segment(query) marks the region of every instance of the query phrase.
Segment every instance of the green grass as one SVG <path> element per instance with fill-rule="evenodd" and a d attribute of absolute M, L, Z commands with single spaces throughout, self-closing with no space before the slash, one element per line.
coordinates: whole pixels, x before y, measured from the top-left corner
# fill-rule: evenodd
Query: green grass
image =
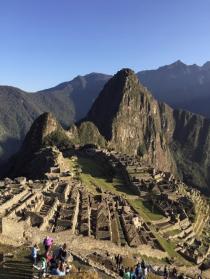
<path fill-rule="evenodd" d="M 154 212 L 152 212 L 152 209 L 150 204 L 146 201 L 144 201 L 140 199 L 135 199 L 137 200 L 129 200 L 129 203 L 135 208 L 138 213 L 139 211 L 140 216 L 141 216 L 147 221 L 156 221 L 161 219 L 165 217 L 155 208 L 154 207 Z"/>
<path fill-rule="evenodd" d="M 153 233 L 161 245 L 171 258 L 173 258 L 179 263 L 183 265 L 189 266 L 193 265 L 192 264 L 182 257 L 179 253 L 175 251 L 175 244 L 173 242 L 169 241 L 162 237 L 157 233 L 153 231 Z"/>
<path fill-rule="evenodd" d="M 96 192 L 96 187 L 100 187 L 105 191 L 110 191 L 110 192 L 119 194 L 124 195 L 134 195 L 133 191 L 127 186 L 125 186 L 125 183 L 121 174 L 119 171 L 115 172 L 113 170 L 108 164 L 97 160 L 97 161 L 91 158 L 81 157 L 78 158 L 78 163 L 82 170 L 80 177 L 82 181 L 88 188 L 92 193 Z"/>
<path fill-rule="evenodd" d="M 182 230 L 176 229 L 169 231 L 164 234 L 167 236 L 167 237 L 176 235 L 182 232 L 180 231 Z"/>

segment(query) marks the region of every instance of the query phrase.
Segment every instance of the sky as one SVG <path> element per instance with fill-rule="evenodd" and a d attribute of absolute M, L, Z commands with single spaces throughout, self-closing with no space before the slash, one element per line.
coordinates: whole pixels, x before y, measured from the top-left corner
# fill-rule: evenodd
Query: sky
<path fill-rule="evenodd" d="M 188 64 L 196 64 L 201 65 L 210 59 L 210 0 L 0 0 L 0 85 L 12 85 L 28 91 L 35 91 L 47 88 L 72 79 L 78 75 L 83 75 L 93 72 L 99 72 L 113 74 L 121 68 L 128 67 L 136 71 L 158 68 L 160 66 L 172 63 L 179 59 Z"/>

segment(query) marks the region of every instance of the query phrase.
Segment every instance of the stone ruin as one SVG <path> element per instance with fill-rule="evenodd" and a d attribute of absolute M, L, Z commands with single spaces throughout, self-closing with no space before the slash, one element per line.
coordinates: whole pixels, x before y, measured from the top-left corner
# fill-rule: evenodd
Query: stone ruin
<path fill-rule="evenodd" d="M 143 220 L 130 206 L 126 200 L 119 196 L 109 193 L 103 193 L 96 195 L 89 193 L 79 180 L 66 173 L 59 173 L 58 168 L 52 170 L 51 180 L 38 180 L 32 181 L 22 177 L 12 180 L 6 178 L 1 184 L 0 190 L 1 194 L 1 203 L 0 207 L 1 219 L 1 233 L 6 234 L 10 229 L 10 234 L 16 230 L 16 225 L 12 228 L 10 225 L 12 221 L 24 228 L 25 225 L 38 228 L 42 231 L 57 232 L 67 230 L 72 234 L 87 236 L 102 240 L 112 241 L 118 245 L 136 247 L 142 244 L 150 245 L 153 249 L 162 249 L 147 225 Z M 54 175 L 56 172 L 56 180 Z"/>
<path fill-rule="evenodd" d="M 58 162 L 45 175 L 46 179 L 40 180 L 28 180 L 24 177 L 20 177 L 13 180 L 6 178 L 0 182 L 0 232 L 4 234 L 20 232 L 24 234 L 25 226 L 38 228 L 42 231 L 57 233 L 66 230 L 71 234 L 80 235 L 106 241 L 110 241 L 120 246 L 138 247 L 142 245 L 147 245 L 154 249 L 164 250 L 152 231 L 150 226 L 128 202 L 124 197 L 108 192 L 102 191 L 95 195 L 88 192 L 85 186 L 80 182 L 79 175 L 82 171 L 79 167 L 70 170 Z M 143 199 L 147 199 L 151 191 L 155 190 L 155 196 L 151 202 L 162 212 L 163 218 L 152 223 L 155 229 L 162 237 L 167 238 L 175 243 L 177 251 L 186 258 L 196 263 L 202 262 L 209 254 L 209 237 L 205 245 L 197 239 L 209 223 L 209 207 L 198 191 L 187 189 L 184 184 L 176 180 L 171 174 L 160 172 L 148 166 L 143 166 L 138 158 L 104 150 L 98 150 L 91 152 L 91 156 L 106 162 L 114 168 L 120 168 L 129 186 Z M 192 218 L 192 204 L 195 205 L 195 218 Z M 76 160 L 76 157 L 71 159 Z"/>
<path fill-rule="evenodd" d="M 157 231 L 165 238 L 175 243 L 176 249 L 179 253 L 187 259 L 197 264 L 203 262 L 210 254 L 209 248 L 210 246 L 210 237 L 207 226 L 209 223 L 209 205 L 205 199 L 201 197 L 200 192 L 194 189 L 190 189 L 182 182 L 176 179 L 172 174 L 160 171 L 148 166 L 137 157 L 118 153 L 114 151 L 100 150 L 95 150 L 95 157 L 104 160 L 114 168 L 120 168 L 128 184 L 142 199 L 149 200 L 154 206 L 164 216 L 161 220 L 152 222 L 155 226 Z M 133 233 L 134 229 L 133 225 L 128 216 L 122 214 L 123 223 L 128 229 L 125 235 L 130 246 L 139 244 L 145 238 L 145 243 L 149 243 L 154 246 L 155 238 L 151 232 L 149 233 L 149 237 L 143 237 L 144 234 L 143 229 L 149 231 L 148 225 L 145 222 L 141 227 L 141 241 Z M 151 198 L 150 192 L 154 193 Z M 199 237 L 200 242 L 196 241 Z M 160 245 L 157 241 L 156 246 Z M 204 240 L 204 231 L 206 235 Z M 152 238 L 152 244 L 150 242 Z"/>

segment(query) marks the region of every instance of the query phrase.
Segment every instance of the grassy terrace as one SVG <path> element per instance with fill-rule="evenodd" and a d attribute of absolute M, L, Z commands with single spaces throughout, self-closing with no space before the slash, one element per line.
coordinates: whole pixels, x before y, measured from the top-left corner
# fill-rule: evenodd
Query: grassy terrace
<path fill-rule="evenodd" d="M 122 176 L 120 172 L 114 173 L 111 167 L 103 162 L 97 161 L 92 158 L 86 157 L 79 157 L 77 162 L 79 166 L 82 170 L 80 177 L 81 181 L 86 185 L 90 192 L 97 193 L 96 189 L 99 185 L 103 190 L 112 192 L 125 197 L 133 208 L 143 217 L 146 222 L 155 221 L 165 218 L 157 208 L 153 208 L 151 204 L 144 200 L 137 197 L 130 187 L 125 187 L 125 183 Z M 175 258 L 179 262 L 184 264 L 189 265 L 189 263 L 175 251 L 175 246 L 172 241 L 168 241 L 162 237 L 156 232 L 155 227 L 151 226 L 152 231 L 164 249 L 169 255 L 171 257 Z M 74 164 L 70 166 L 75 166 L 75 162 Z"/>
<path fill-rule="evenodd" d="M 147 201 L 145 201 L 141 199 L 136 199 L 138 200 L 129 200 L 129 202 L 139 213 L 146 221 L 154 221 L 159 220 L 163 218 L 165 218 L 164 217 L 158 209 L 154 207 L 154 209 L 153 209 L 151 204 Z"/>
<path fill-rule="evenodd" d="M 78 159 L 78 163 L 82 170 L 81 177 L 82 182 L 88 187 L 90 191 L 96 191 L 96 187 L 100 187 L 104 190 L 113 192 L 114 193 L 122 194 L 127 195 L 133 195 L 133 193 L 131 189 L 130 188 L 126 188 L 125 185 L 123 178 L 120 172 L 118 172 L 114 173 L 111 167 L 108 165 L 102 162 L 96 161 L 94 159 L 85 157 L 81 157 Z"/>
<path fill-rule="evenodd" d="M 78 163 L 82 170 L 80 177 L 82 181 L 88 188 L 92 193 L 96 193 L 96 187 L 100 186 L 103 190 L 107 191 L 111 191 L 113 193 L 124 195 L 124 196 L 135 210 L 138 211 L 141 216 L 147 221 L 155 221 L 164 218 L 160 211 L 156 207 L 152 208 L 152 205 L 148 202 L 138 198 L 132 190 L 132 189 L 128 187 L 125 183 L 121 173 L 118 170 L 115 174 L 110 166 L 102 162 L 97 161 L 92 158 L 84 157 L 78 157 Z"/>
<path fill-rule="evenodd" d="M 176 229 L 169 231 L 164 234 L 167 236 L 174 236 L 182 232 L 180 231 L 182 230 Z"/>

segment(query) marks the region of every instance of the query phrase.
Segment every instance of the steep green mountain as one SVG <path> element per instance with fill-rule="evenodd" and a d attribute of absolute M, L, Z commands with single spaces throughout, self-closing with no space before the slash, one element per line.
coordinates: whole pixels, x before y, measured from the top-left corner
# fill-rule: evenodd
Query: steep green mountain
<path fill-rule="evenodd" d="M 182 178 L 189 184 L 209 190 L 210 179 L 209 175 L 210 163 L 210 121 L 201 116 L 185 111 L 175 110 L 163 103 L 158 103 L 147 89 L 142 86 L 133 71 L 127 69 L 123 69 L 116 74 L 113 78 L 109 80 L 100 94 L 94 103 L 87 116 L 83 121 L 83 126 L 86 121 L 93 122 L 104 138 L 108 141 L 108 145 L 121 152 L 129 154 L 138 154 L 147 162 L 160 169 L 173 172 L 177 177 Z"/>

